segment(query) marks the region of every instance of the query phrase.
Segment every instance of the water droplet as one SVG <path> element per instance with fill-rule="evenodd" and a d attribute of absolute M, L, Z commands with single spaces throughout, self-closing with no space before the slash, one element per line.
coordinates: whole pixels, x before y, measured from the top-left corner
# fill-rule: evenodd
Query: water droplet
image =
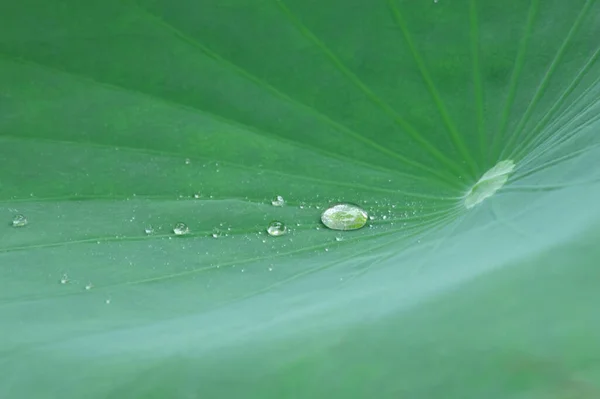
<path fill-rule="evenodd" d="M 339 242 L 343 241 L 343 237 L 339 236 L 336 236 L 335 239 L 338 243 Z"/>
<path fill-rule="evenodd" d="M 188 234 L 190 232 L 189 227 L 184 223 L 180 222 L 174 225 L 173 232 L 174 234 L 179 236 Z"/>
<path fill-rule="evenodd" d="M 223 234 L 222 233 L 219 229 L 214 229 L 212 235 L 212 237 L 216 239 L 216 238 L 220 238 Z M 221 225 L 222 227 L 222 222 Z"/>
<path fill-rule="evenodd" d="M 22 227 L 27 225 L 28 224 L 28 220 L 27 219 L 24 215 L 20 214 L 18 214 L 13 217 L 12 224 L 13 227 Z"/>
<path fill-rule="evenodd" d="M 338 204 L 329 208 L 322 213 L 321 218 L 322 223 L 327 227 L 333 230 L 355 230 L 364 227 L 368 219 L 368 215 L 366 211 L 356 205 L 348 204 Z"/>
<path fill-rule="evenodd" d="M 85 287 L 86 290 L 91 290 L 93 288 L 93 284 L 92 283 L 88 283 Z"/>
<path fill-rule="evenodd" d="M 281 222 L 277 221 L 272 221 L 269 225 L 267 229 L 267 233 L 271 236 L 281 236 L 285 234 L 286 234 L 287 230 L 286 226 Z"/>
<path fill-rule="evenodd" d="M 468 209 L 472 208 L 476 205 L 495 194 L 495 192 L 502 188 L 507 181 L 510 173 L 515 169 L 515 163 L 511 160 L 506 160 L 499 162 L 485 173 L 473 186 L 467 193 L 464 198 L 464 206 Z"/>
<path fill-rule="evenodd" d="M 196 199 L 198 199 L 202 196 L 201 195 L 200 193 L 196 193 L 192 196 Z"/>
<path fill-rule="evenodd" d="M 154 230 L 152 226 L 147 226 L 144 231 L 146 233 L 144 234 L 150 235 L 154 233 Z"/>
<path fill-rule="evenodd" d="M 285 203 L 285 202 L 284 198 L 280 195 L 279 195 L 275 197 L 271 202 L 273 206 L 280 207 L 284 205 Z"/>
<path fill-rule="evenodd" d="M 69 281 L 69 279 L 67 274 L 63 274 L 63 276 L 61 278 L 60 283 L 63 284 L 67 284 Z"/>
<path fill-rule="evenodd" d="M 111 299 L 109 298 L 105 300 L 105 302 L 108 306 L 111 302 Z"/>
<path fill-rule="evenodd" d="M 185 164 L 187 165 L 191 164 L 191 160 L 188 158 L 185 159 Z"/>

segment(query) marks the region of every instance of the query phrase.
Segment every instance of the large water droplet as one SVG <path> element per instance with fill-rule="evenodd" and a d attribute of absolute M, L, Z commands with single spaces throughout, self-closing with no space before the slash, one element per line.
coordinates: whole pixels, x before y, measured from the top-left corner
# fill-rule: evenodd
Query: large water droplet
<path fill-rule="evenodd" d="M 281 207 L 282 206 L 285 204 L 285 200 L 284 199 L 281 195 L 279 195 L 275 197 L 271 202 L 273 206 Z"/>
<path fill-rule="evenodd" d="M 322 213 L 321 218 L 322 223 L 327 227 L 334 230 L 355 230 L 364 227 L 368 219 L 368 215 L 366 211 L 356 205 L 348 204 L 338 204 L 329 208 Z"/>
<path fill-rule="evenodd" d="M 277 221 L 272 221 L 269 225 L 267 229 L 267 233 L 271 236 L 281 236 L 285 234 L 286 234 L 287 230 L 286 226 L 281 222 Z"/>
<path fill-rule="evenodd" d="M 22 227 L 27 225 L 28 224 L 28 220 L 27 219 L 24 215 L 20 214 L 18 214 L 13 217 L 12 224 L 13 227 Z"/>
<path fill-rule="evenodd" d="M 476 205 L 495 194 L 507 182 L 509 175 L 515 168 L 515 163 L 511 160 L 506 160 L 499 162 L 485 173 L 473 186 L 467 193 L 464 198 L 464 206 L 468 209 L 472 208 Z"/>
<path fill-rule="evenodd" d="M 188 234 L 190 232 L 189 227 L 184 223 L 180 222 L 174 225 L 173 232 L 174 234 L 179 236 Z"/>

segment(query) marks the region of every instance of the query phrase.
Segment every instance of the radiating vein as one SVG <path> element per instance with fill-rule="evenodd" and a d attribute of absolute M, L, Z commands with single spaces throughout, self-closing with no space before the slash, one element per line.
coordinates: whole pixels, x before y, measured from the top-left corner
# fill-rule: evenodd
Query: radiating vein
<path fill-rule="evenodd" d="M 430 143 L 410 124 L 403 118 L 388 104 L 384 101 L 372 90 L 363 83 L 318 37 L 303 24 L 285 4 L 283 0 L 275 0 L 276 4 L 283 10 L 283 12 L 305 37 L 319 48 L 339 71 L 353 84 L 361 90 L 371 101 L 382 109 L 387 114 L 418 144 L 426 151 L 443 164 L 460 174 L 462 171 L 457 163 L 443 154 L 440 150 Z"/>
<path fill-rule="evenodd" d="M 597 60 L 600 55 L 600 47 L 599 47 L 577 74 L 570 84 L 531 131 L 530 139 L 525 138 L 519 146 L 519 150 L 515 149 L 513 154 L 518 152 L 519 156 L 523 153 L 527 153 L 537 146 L 540 145 L 551 138 L 554 134 L 543 134 L 543 130 L 547 125 L 553 115 L 564 103 L 569 96 L 575 89 L 589 70 Z"/>
<path fill-rule="evenodd" d="M 536 167 L 528 169 L 524 168 L 524 172 L 522 167 L 518 167 L 514 174 L 511 178 L 511 182 L 517 182 L 544 170 L 576 158 L 581 155 L 600 147 L 600 142 L 595 144 L 591 145 L 572 152 L 563 156 L 553 159 L 542 164 Z"/>
<path fill-rule="evenodd" d="M 565 39 L 562 43 L 551 63 L 542 80 L 538 86 L 522 117 L 512 133 L 510 134 L 503 151 L 502 154 L 505 154 L 515 143 L 519 143 L 523 131 L 540 99 L 548 85 L 550 80 L 558 66 L 566 50 L 575 34 L 578 30 L 591 5 L 594 0 L 587 0 L 576 19 Z"/>
<path fill-rule="evenodd" d="M 364 162 L 358 159 L 345 156 L 342 154 L 335 153 L 319 147 L 306 145 L 298 141 L 288 139 L 259 127 L 254 126 L 220 115 L 210 112 L 197 106 L 184 103 L 167 98 L 160 97 L 155 94 L 130 87 L 126 87 L 119 85 L 98 80 L 92 77 L 75 73 L 57 68 L 57 67 L 45 65 L 33 60 L 25 59 L 16 59 L 9 55 L 0 53 L 0 57 L 16 62 L 37 67 L 50 72 L 63 74 L 74 79 L 78 79 L 86 83 L 113 90 L 119 90 L 129 94 L 136 95 L 155 101 L 174 108 L 209 118 L 256 135 L 260 137 L 265 137 L 278 142 L 338 160 L 352 163 L 372 170 L 389 173 L 397 176 L 401 176 L 412 180 L 424 182 L 431 182 L 427 177 L 404 172 L 401 170 L 384 167 L 371 163 Z M 456 185 L 450 183 L 446 180 L 440 180 L 440 183 L 450 188 L 456 188 Z"/>
<path fill-rule="evenodd" d="M 233 261 L 219 264 L 170 274 L 166 275 L 122 283 L 122 285 L 137 285 L 178 278 L 226 267 L 275 259 L 324 249 L 332 245 L 329 241 L 324 243 L 285 252 L 280 252 L 266 256 L 261 256 L 240 261 Z M 406 227 L 399 227 L 401 228 L 390 229 L 384 232 L 370 235 L 368 237 L 362 236 L 346 240 L 346 243 L 357 242 L 364 242 L 368 239 L 372 239 L 384 237 L 406 231 Z M 367 248 L 364 252 L 370 252 Z M 425 222 L 421 225 L 427 225 Z"/>
<path fill-rule="evenodd" d="M 477 114 L 477 128 L 480 146 L 481 162 L 484 166 L 486 163 L 486 155 L 488 150 L 487 135 L 485 131 L 484 113 L 483 109 L 484 105 L 484 97 L 480 64 L 480 50 L 479 27 L 477 12 L 477 0 L 470 0 L 470 36 L 473 78 L 473 83 L 475 95 L 475 106 Z"/>
<path fill-rule="evenodd" d="M 577 115 L 562 127 L 553 132 L 553 136 L 557 136 L 556 140 L 552 141 L 546 141 L 542 143 L 533 151 L 528 154 L 524 155 L 520 163 L 522 167 L 525 166 L 549 153 L 560 145 L 573 139 L 583 130 L 595 124 L 600 118 L 599 114 L 583 123 L 583 124 L 574 128 L 566 134 L 562 136 L 558 135 L 561 133 L 580 119 L 580 117 L 586 114 L 590 110 L 586 108 L 586 109 Z"/>
<path fill-rule="evenodd" d="M 382 154 L 390 157 L 405 164 L 419 169 L 433 176 L 450 184 L 455 184 L 455 176 L 449 174 L 444 170 L 441 171 L 427 166 L 408 157 L 393 151 L 382 145 L 354 131 L 348 127 L 332 119 L 315 108 L 296 100 L 257 77 L 241 67 L 224 58 L 195 39 L 184 33 L 160 17 L 155 15 L 145 8 L 137 4 L 138 8 L 146 14 L 151 19 L 161 26 L 169 31 L 176 37 L 194 47 L 198 49 L 211 58 L 227 67 L 234 72 L 287 102 L 295 104 L 304 110 L 311 113 L 324 122 L 367 146 L 376 150 Z"/>
<path fill-rule="evenodd" d="M 457 222 L 456 218 L 461 213 L 457 211 L 444 218 L 437 220 L 431 224 L 431 228 L 424 232 L 419 231 L 409 237 L 413 239 L 395 251 L 381 257 L 350 277 L 350 278 L 346 280 L 345 284 L 347 284 L 359 277 L 366 274 L 383 261 L 388 260 L 397 255 L 411 246 L 419 243 L 423 239 L 429 236 L 447 226 L 447 224 L 453 222 L 451 221 Z M 459 223 L 463 219 L 459 218 Z M 437 245 L 433 247 L 437 250 Z"/>
<path fill-rule="evenodd" d="M 525 28 L 520 43 L 512 74 L 509 83 L 509 90 L 503 110 L 499 130 L 492 139 L 491 152 L 491 159 L 500 159 L 499 148 L 500 144 L 505 142 L 505 137 L 509 118 L 516 95 L 518 82 L 525 62 L 525 58 L 529 41 L 537 13 L 540 0 L 531 0 L 530 6 Z"/>
<path fill-rule="evenodd" d="M 317 250 L 322 250 L 332 243 L 323 243 L 284 252 L 271 253 L 265 256 L 258 256 L 236 261 L 223 262 L 217 265 L 213 265 L 160 276 L 143 279 L 126 281 L 113 284 L 102 285 L 94 287 L 94 291 L 119 287 L 144 284 L 174 279 L 187 276 L 235 266 L 241 266 L 247 264 L 283 258 Z M 391 229 L 387 231 L 370 235 L 351 238 L 345 240 L 343 245 L 350 245 L 357 242 L 365 243 L 373 240 L 395 235 L 400 232 L 406 233 L 407 228 L 403 227 L 401 228 Z M 64 297 L 81 295 L 81 292 L 66 292 L 54 295 L 51 297 Z M 37 296 L 30 297 L 25 299 L 26 301 L 47 300 L 48 296 L 46 295 L 41 297 Z M 358 253 L 358 255 L 369 252 L 374 248 L 368 245 Z M 13 304 L 15 302 L 4 300 L 0 302 L 0 306 Z M 330 267 L 338 263 L 336 260 L 329 265 Z M 401 237 L 410 237 L 410 233 Z M 356 252 L 351 256 L 357 256 Z M 296 279 L 291 277 L 290 281 Z M 20 302 L 24 302 L 22 297 Z M 426 225 L 423 222 L 421 226 Z M 395 238 L 394 242 L 398 242 Z M 304 275 L 309 273 L 301 273 Z M 326 268 L 322 267 L 319 270 Z"/>
<path fill-rule="evenodd" d="M 29 250 L 40 249 L 53 248 L 86 244 L 96 244 L 114 242 L 129 242 L 152 241 L 172 238 L 173 234 L 168 233 L 164 234 L 155 234 L 151 236 L 146 235 L 132 236 L 123 236 L 119 235 L 113 236 L 102 236 L 77 240 L 59 241 L 49 243 L 18 246 L 0 248 L 0 254 L 5 253 Z M 388 218 L 385 222 L 381 222 L 381 225 L 392 225 L 398 222 L 409 222 L 414 219 L 424 223 L 428 223 L 426 218 L 442 216 L 448 213 L 450 210 L 435 211 L 420 214 L 414 218 L 402 216 L 397 218 Z M 230 236 L 239 235 L 255 234 L 262 231 L 258 226 L 253 226 L 248 228 L 239 228 L 228 230 L 227 234 Z M 193 231 L 180 239 L 205 238 L 210 237 L 214 230 Z M 309 225 L 307 224 L 303 226 L 294 228 L 295 231 L 305 231 L 314 229 L 314 224 Z"/>
<path fill-rule="evenodd" d="M 328 186 L 332 186 L 343 187 L 353 189 L 362 189 L 367 191 L 407 196 L 422 199 L 441 199 L 436 195 L 405 191 L 401 189 L 390 189 L 361 184 L 362 183 L 347 182 L 336 180 L 328 180 L 321 178 L 308 176 L 270 169 L 253 167 L 228 161 L 222 161 L 221 165 L 233 168 L 247 172 L 259 173 L 268 173 L 273 175 L 322 184 Z M 114 150 L 115 145 L 110 145 L 91 142 L 84 143 L 75 141 L 50 139 L 32 138 L 27 138 L 15 136 L 4 135 L 0 136 L 13 139 L 30 140 L 40 142 L 46 141 L 54 143 L 80 145 Z M 155 150 L 135 147 L 131 147 L 119 145 L 119 151 L 123 150 L 143 154 L 175 158 L 180 159 L 180 155 L 171 153 L 163 150 Z M 196 156 L 188 159 L 195 160 L 211 161 L 209 158 Z M 440 197 L 451 199 L 454 197 Z"/>
<path fill-rule="evenodd" d="M 469 166 L 470 177 L 475 178 L 478 174 L 478 168 L 476 163 L 468 149 L 462 137 L 456 128 L 450 116 L 442 99 L 437 90 L 424 62 L 416 48 L 403 17 L 396 3 L 396 0 L 388 0 L 395 22 L 401 31 L 410 50 L 411 54 L 432 97 L 436 105 L 452 141 L 454 145 Z"/>

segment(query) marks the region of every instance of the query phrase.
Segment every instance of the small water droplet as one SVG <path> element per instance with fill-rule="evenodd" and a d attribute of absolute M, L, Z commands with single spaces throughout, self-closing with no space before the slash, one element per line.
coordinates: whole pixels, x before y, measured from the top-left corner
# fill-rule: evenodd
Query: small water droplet
<path fill-rule="evenodd" d="M 285 204 L 285 200 L 284 199 L 281 195 L 277 195 L 271 202 L 273 206 L 280 207 L 284 205 Z"/>
<path fill-rule="evenodd" d="M 108 306 L 111 302 L 111 299 L 109 298 L 110 299 L 106 299 L 105 302 Z"/>
<path fill-rule="evenodd" d="M 63 276 L 61 278 L 60 283 L 63 284 L 67 284 L 69 281 L 69 279 L 67 274 L 63 274 Z"/>
<path fill-rule="evenodd" d="M 191 164 L 191 160 L 188 158 L 185 159 L 185 164 L 187 165 Z"/>
<path fill-rule="evenodd" d="M 28 224 L 28 220 L 25 216 L 21 214 L 18 214 L 13 217 L 12 224 L 13 227 L 22 227 L 27 225 Z"/>
<path fill-rule="evenodd" d="M 269 225 L 267 229 L 267 233 L 271 236 L 281 236 L 285 234 L 286 234 L 287 230 L 286 226 L 281 222 L 277 221 L 272 221 Z"/>
<path fill-rule="evenodd" d="M 189 228 L 185 223 L 179 222 L 177 223 L 176 223 L 173 229 L 173 233 L 176 235 L 180 236 L 181 235 L 185 235 L 189 233 L 190 232 Z"/>
<path fill-rule="evenodd" d="M 196 193 L 192 196 L 196 199 L 198 199 L 202 196 L 201 195 L 200 193 Z"/>
<path fill-rule="evenodd" d="M 268 271 L 272 271 L 273 269 L 273 267 L 269 267 L 268 270 Z"/>
<path fill-rule="evenodd" d="M 144 234 L 150 235 L 154 233 L 154 230 L 152 226 L 147 226 L 144 231 L 146 233 Z"/>
<path fill-rule="evenodd" d="M 91 290 L 93 288 L 93 284 L 92 283 L 88 283 L 85 287 L 85 290 Z"/>
<path fill-rule="evenodd" d="M 368 215 L 366 211 L 356 205 L 348 204 L 338 204 L 329 208 L 322 213 L 321 218 L 322 223 L 327 227 L 333 230 L 355 230 L 364 227 L 368 219 Z"/>
<path fill-rule="evenodd" d="M 336 236 L 335 239 L 338 243 L 339 242 L 343 241 L 343 237 L 339 236 Z"/>
<path fill-rule="evenodd" d="M 329 248 L 325 248 L 325 251 L 328 252 L 329 250 Z"/>

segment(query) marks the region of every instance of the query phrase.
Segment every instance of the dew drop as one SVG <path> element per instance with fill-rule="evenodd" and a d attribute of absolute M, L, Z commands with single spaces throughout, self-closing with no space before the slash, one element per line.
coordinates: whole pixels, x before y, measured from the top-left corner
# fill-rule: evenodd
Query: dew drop
<path fill-rule="evenodd" d="M 60 283 L 63 284 L 63 285 L 68 283 L 69 281 L 68 275 L 67 274 L 63 274 L 63 275 L 60 280 Z"/>
<path fill-rule="evenodd" d="M 322 223 L 327 227 L 333 230 L 355 230 L 364 227 L 368 219 L 368 215 L 366 211 L 356 205 L 348 204 L 338 204 L 329 208 L 322 213 L 321 218 Z"/>
<path fill-rule="evenodd" d="M 272 221 L 269 225 L 267 229 L 267 233 L 271 236 L 281 236 L 287 233 L 287 229 L 285 225 L 281 222 L 277 221 Z"/>
<path fill-rule="evenodd" d="M 92 289 L 93 288 L 93 284 L 92 283 L 88 283 L 85 287 L 85 290 L 89 290 L 88 291 Z"/>
<path fill-rule="evenodd" d="M 201 195 L 200 193 L 196 193 L 192 196 L 196 199 L 198 199 L 202 196 Z"/>
<path fill-rule="evenodd" d="M 189 228 L 185 223 L 179 222 L 180 223 L 176 223 L 173 229 L 173 232 L 174 234 L 179 236 L 188 234 L 190 232 Z"/>
<path fill-rule="evenodd" d="M 285 203 L 285 202 L 284 198 L 280 195 L 279 195 L 274 198 L 273 199 L 271 202 L 273 206 L 280 207 L 284 205 Z"/>
<path fill-rule="evenodd" d="M 343 241 L 343 237 L 339 236 L 336 236 L 335 239 L 338 243 L 339 242 Z"/>
<path fill-rule="evenodd" d="M 152 226 L 147 226 L 144 230 L 145 234 L 150 235 L 154 233 L 154 230 Z"/>
<path fill-rule="evenodd" d="M 191 160 L 188 158 L 185 159 L 185 164 L 187 165 L 191 164 Z"/>
<path fill-rule="evenodd" d="M 22 227 L 27 225 L 28 224 L 28 220 L 27 219 L 24 215 L 20 214 L 18 214 L 13 217 L 12 224 L 13 227 Z"/>

